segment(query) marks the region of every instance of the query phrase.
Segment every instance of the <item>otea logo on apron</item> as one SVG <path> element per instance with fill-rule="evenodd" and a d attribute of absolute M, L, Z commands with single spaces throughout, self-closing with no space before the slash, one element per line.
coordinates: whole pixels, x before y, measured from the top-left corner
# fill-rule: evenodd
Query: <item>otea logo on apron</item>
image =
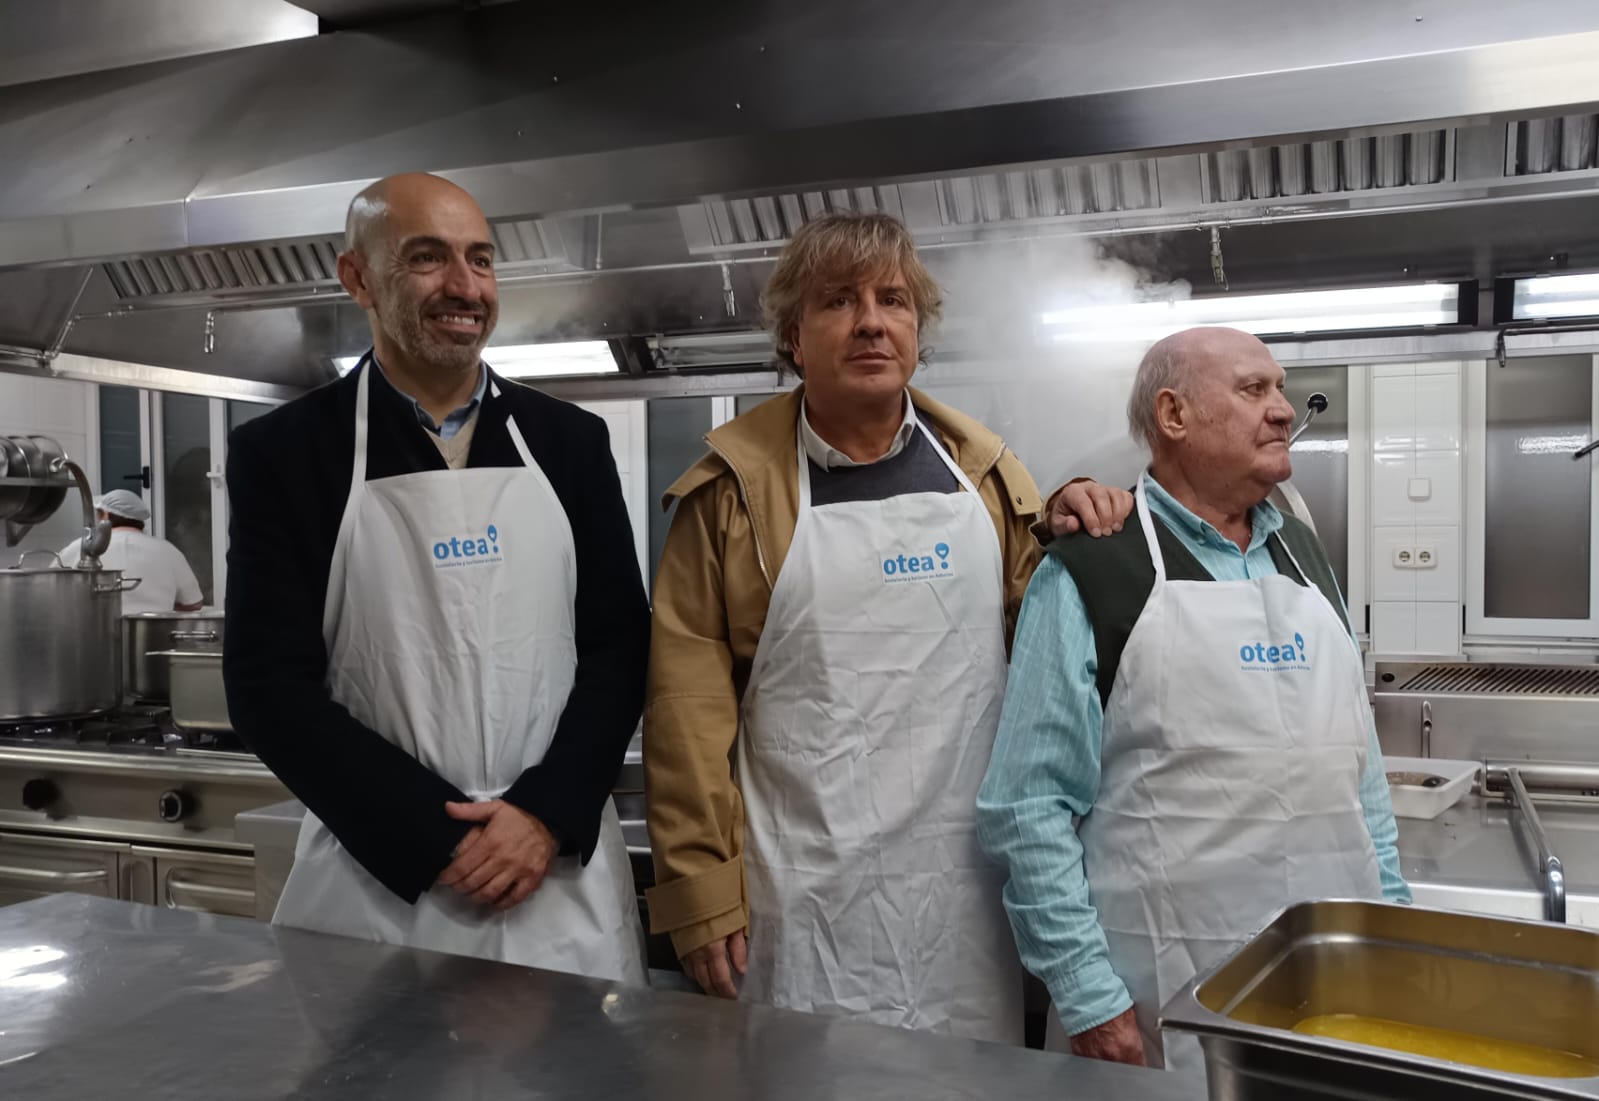
<path fill-rule="evenodd" d="M 499 531 L 496 525 L 490 523 L 481 535 L 472 533 L 439 538 L 433 542 L 431 551 L 435 569 L 457 568 L 498 564 L 504 561 L 499 540 Z"/>
<path fill-rule="evenodd" d="M 1241 670 L 1276 672 L 1294 670 L 1309 670 L 1310 666 L 1303 635 L 1296 632 L 1291 643 L 1272 645 L 1260 642 L 1246 643 L 1240 646 Z"/>
<path fill-rule="evenodd" d="M 951 548 L 946 542 L 939 542 L 932 548 L 933 554 L 902 553 L 883 559 L 881 565 L 884 583 L 892 583 L 911 581 L 928 581 L 948 579 L 956 575 L 951 563 Z"/>

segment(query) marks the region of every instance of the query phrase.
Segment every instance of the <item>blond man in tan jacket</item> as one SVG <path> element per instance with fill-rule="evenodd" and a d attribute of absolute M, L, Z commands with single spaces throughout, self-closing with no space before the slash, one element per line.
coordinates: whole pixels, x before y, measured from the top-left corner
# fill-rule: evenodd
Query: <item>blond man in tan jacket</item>
<path fill-rule="evenodd" d="M 1009 636 L 1041 549 L 1030 530 L 1044 507 L 1032 478 L 1001 438 L 967 416 L 910 388 L 923 333 L 940 315 L 939 293 L 902 225 L 886 215 L 835 215 L 806 224 L 784 250 L 763 301 L 779 356 L 804 379 L 800 389 L 771 400 L 708 434 L 709 452 L 666 492 L 678 505 L 658 569 L 644 731 L 649 826 L 658 884 L 647 895 L 653 931 L 670 933 L 687 972 L 712 994 L 1020 1044 L 1021 978 L 995 872 L 976 845 L 974 806 L 997 725 Z M 1084 481 L 1066 487 L 1050 517 L 1057 528 L 1117 529 L 1131 507 L 1130 496 Z"/>

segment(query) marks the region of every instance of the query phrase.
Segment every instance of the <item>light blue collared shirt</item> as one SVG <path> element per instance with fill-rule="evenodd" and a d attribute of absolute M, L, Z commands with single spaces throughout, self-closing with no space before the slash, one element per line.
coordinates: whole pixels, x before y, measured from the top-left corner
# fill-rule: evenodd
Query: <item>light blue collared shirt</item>
<path fill-rule="evenodd" d="M 444 441 L 454 437 L 471 418 L 480 405 L 485 394 L 488 380 L 488 370 L 480 363 L 480 375 L 478 384 L 468 403 L 446 415 L 442 422 L 435 422 L 414 397 L 394 386 L 395 391 L 411 404 L 419 422 L 423 427 L 439 436 Z M 370 360 L 390 383 L 385 372 L 373 353 Z"/>
<path fill-rule="evenodd" d="M 1074 580 L 1057 558 L 1045 556 L 1030 582 L 1017 626 L 1009 679 L 996 743 L 978 801 L 978 831 L 984 849 L 1009 873 L 1003 896 L 1024 965 L 1046 984 L 1067 1032 L 1073 1035 L 1113 1019 L 1133 1005 L 1126 988 L 1113 969 L 1090 895 L 1074 819 L 1091 811 L 1100 783 L 1103 712 L 1097 685 L 1097 653 L 1093 631 Z M 1150 478 L 1147 482 L 1151 515 L 1165 523 L 1212 577 L 1225 582 L 1277 574 L 1266 540 L 1283 525 L 1281 513 L 1267 502 L 1251 511 L 1252 538 L 1246 552 L 1178 502 Z M 1375 846 L 1384 897 L 1409 902 L 1411 894 L 1400 873 L 1395 821 L 1374 722 L 1360 792 L 1364 817 Z"/>

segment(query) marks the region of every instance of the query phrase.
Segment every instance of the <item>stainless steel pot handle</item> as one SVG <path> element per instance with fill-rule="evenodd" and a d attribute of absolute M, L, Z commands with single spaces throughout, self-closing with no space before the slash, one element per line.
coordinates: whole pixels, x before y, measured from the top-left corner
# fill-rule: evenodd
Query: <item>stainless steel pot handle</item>
<path fill-rule="evenodd" d="M 109 519 L 97 520 L 87 476 L 80 465 L 63 456 L 51 463 L 52 473 L 64 469 L 69 472 L 79 491 L 83 515 L 83 534 L 80 540 L 80 555 L 79 568 L 94 569 L 100 567 L 99 558 L 109 547 L 111 536 L 111 523 Z"/>
<path fill-rule="evenodd" d="M 35 549 L 19 553 L 15 568 L 22 569 L 26 560 L 31 555 L 47 555 L 54 560 L 56 567 L 65 568 L 64 564 L 59 556 L 56 552 L 46 549 Z"/>
<path fill-rule="evenodd" d="M 169 637 L 175 641 L 180 640 L 202 642 L 216 642 L 221 638 L 215 630 L 208 631 L 171 631 Z"/>
<path fill-rule="evenodd" d="M 124 593 L 137 588 L 142 582 L 142 578 L 122 578 L 118 583 L 107 585 L 96 584 L 92 591 L 97 594 Z"/>

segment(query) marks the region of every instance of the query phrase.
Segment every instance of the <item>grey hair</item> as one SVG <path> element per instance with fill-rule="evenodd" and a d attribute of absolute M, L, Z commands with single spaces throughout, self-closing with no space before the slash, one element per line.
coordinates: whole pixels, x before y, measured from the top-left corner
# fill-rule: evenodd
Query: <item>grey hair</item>
<path fill-rule="evenodd" d="M 1183 365 L 1178 343 L 1169 337 L 1158 342 L 1148 350 L 1139 364 L 1127 408 L 1127 417 L 1130 435 L 1154 451 L 1160 440 L 1155 404 L 1159 392 L 1167 389 L 1186 394 Z"/>

